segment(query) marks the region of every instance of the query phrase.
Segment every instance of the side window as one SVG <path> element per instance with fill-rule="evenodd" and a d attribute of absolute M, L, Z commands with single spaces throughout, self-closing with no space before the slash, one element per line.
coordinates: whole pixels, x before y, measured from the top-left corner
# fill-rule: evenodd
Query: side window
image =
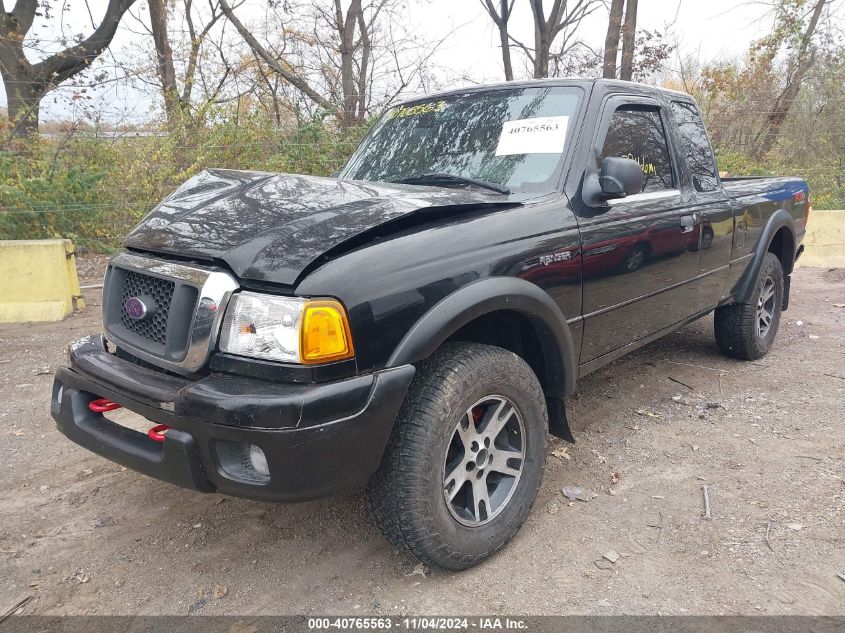
<path fill-rule="evenodd" d="M 712 191 L 718 189 L 718 182 L 716 165 L 704 125 L 698 112 L 693 103 L 673 101 L 671 105 L 673 117 L 676 123 L 681 139 L 681 148 L 692 175 L 694 185 L 697 191 L 702 192 Z"/>
<path fill-rule="evenodd" d="M 617 108 L 612 116 L 601 153 L 601 159 L 611 156 L 629 158 L 635 160 L 642 166 L 644 174 L 644 192 L 650 192 L 664 190 L 673 188 L 673 181 L 671 161 L 665 133 L 658 109 L 650 106 L 627 105 Z"/>

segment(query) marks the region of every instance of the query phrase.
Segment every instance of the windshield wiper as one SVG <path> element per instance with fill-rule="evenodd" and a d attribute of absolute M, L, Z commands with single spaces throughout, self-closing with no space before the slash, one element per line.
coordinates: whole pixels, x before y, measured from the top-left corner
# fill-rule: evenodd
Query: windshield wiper
<path fill-rule="evenodd" d="M 414 175 L 393 181 L 392 182 L 404 184 L 441 184 L 447 187 L 451 184 L 465 184 L 472 185 L 497 192 L 506 195 L 511 193 L 510 189 L 499 184 L 477 179 L 445 173 L 427 173 Z"/>

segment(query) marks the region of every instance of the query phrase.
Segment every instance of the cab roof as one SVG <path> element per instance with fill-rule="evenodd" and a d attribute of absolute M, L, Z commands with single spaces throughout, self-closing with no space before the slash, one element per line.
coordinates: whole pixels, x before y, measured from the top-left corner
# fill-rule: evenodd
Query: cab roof
<path fill-rule="evenodd" d="M 414 96 L 399 102 L 395 105 L 403 105 L 436 98 L 473 93 L 479 93 L 496 90 L 550 86 L 573 87 L 583 87 L 587 93 L 596 87 L 600 87 L 606 90 L 618 89 L 629 90 L 633 86 L 642 91 L 668 94 L 690 98 L 687 93 L 642 83 L 625 81 L 615 79 L 593 78 L 547 78 L 505 82 L 463 87 Z"/>

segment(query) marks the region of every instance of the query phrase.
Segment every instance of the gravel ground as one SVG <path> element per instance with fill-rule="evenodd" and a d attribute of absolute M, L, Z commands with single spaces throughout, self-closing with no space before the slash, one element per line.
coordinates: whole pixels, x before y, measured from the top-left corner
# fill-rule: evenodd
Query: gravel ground
<path fill-rule="evenodd" d="M 0 613 L 25 595 L 33 596 L 22 612 L 38 614 L 446 614 L 845 614 L 845 501 L 845 398 L 845 270 L 801 269 L 794 275 L 793 298 L 772 353 L 759 362 L 741 363 L 719 356 L 712 337 L 712 318 L 705 319 L 644 348 L 585 378 L 569 404 L 570 418 L 578 429 L 576 446 L 552 440 L 543 486 L 529 519 L 512 543 L 498 556 L 463 574 L 431 571 L 386 544 L 368 515 L 359 492 L 301 505 L 275 505 L 190 492 L 136 474 L 77 447 L 57 432 L 48 412 L 53 368 L 63 360 L 65 343 L 99 329 L 98 290 L 85 291 L 89 308 L 59 324 L 0 325 Z M 81 262 L 83 284 L 98 281 L 102 262 Z M 568 501 L 561 489 L 580 486 L 587 501 Z M 703 485 L 707 486 L 712 517 L 703 518 Z"/>

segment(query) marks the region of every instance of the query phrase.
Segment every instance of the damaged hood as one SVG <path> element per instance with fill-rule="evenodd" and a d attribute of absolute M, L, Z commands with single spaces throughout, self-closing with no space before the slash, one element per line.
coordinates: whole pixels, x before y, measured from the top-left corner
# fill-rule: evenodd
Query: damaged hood
<path fill-rule="evenodd" d="M 123 241 L 127 248 L 198 258 L 223 260 L 241 278 L 292 285 L 308 266 L 326 252 L 353 238 L 384 224 L 414 213 L 437 209 L 457 209 L 520 204 L 504 196 L 460 189 L 343 180 L 309 176 L 215 169 L 205 171 L 190 179 L 154 209 Z"/>

